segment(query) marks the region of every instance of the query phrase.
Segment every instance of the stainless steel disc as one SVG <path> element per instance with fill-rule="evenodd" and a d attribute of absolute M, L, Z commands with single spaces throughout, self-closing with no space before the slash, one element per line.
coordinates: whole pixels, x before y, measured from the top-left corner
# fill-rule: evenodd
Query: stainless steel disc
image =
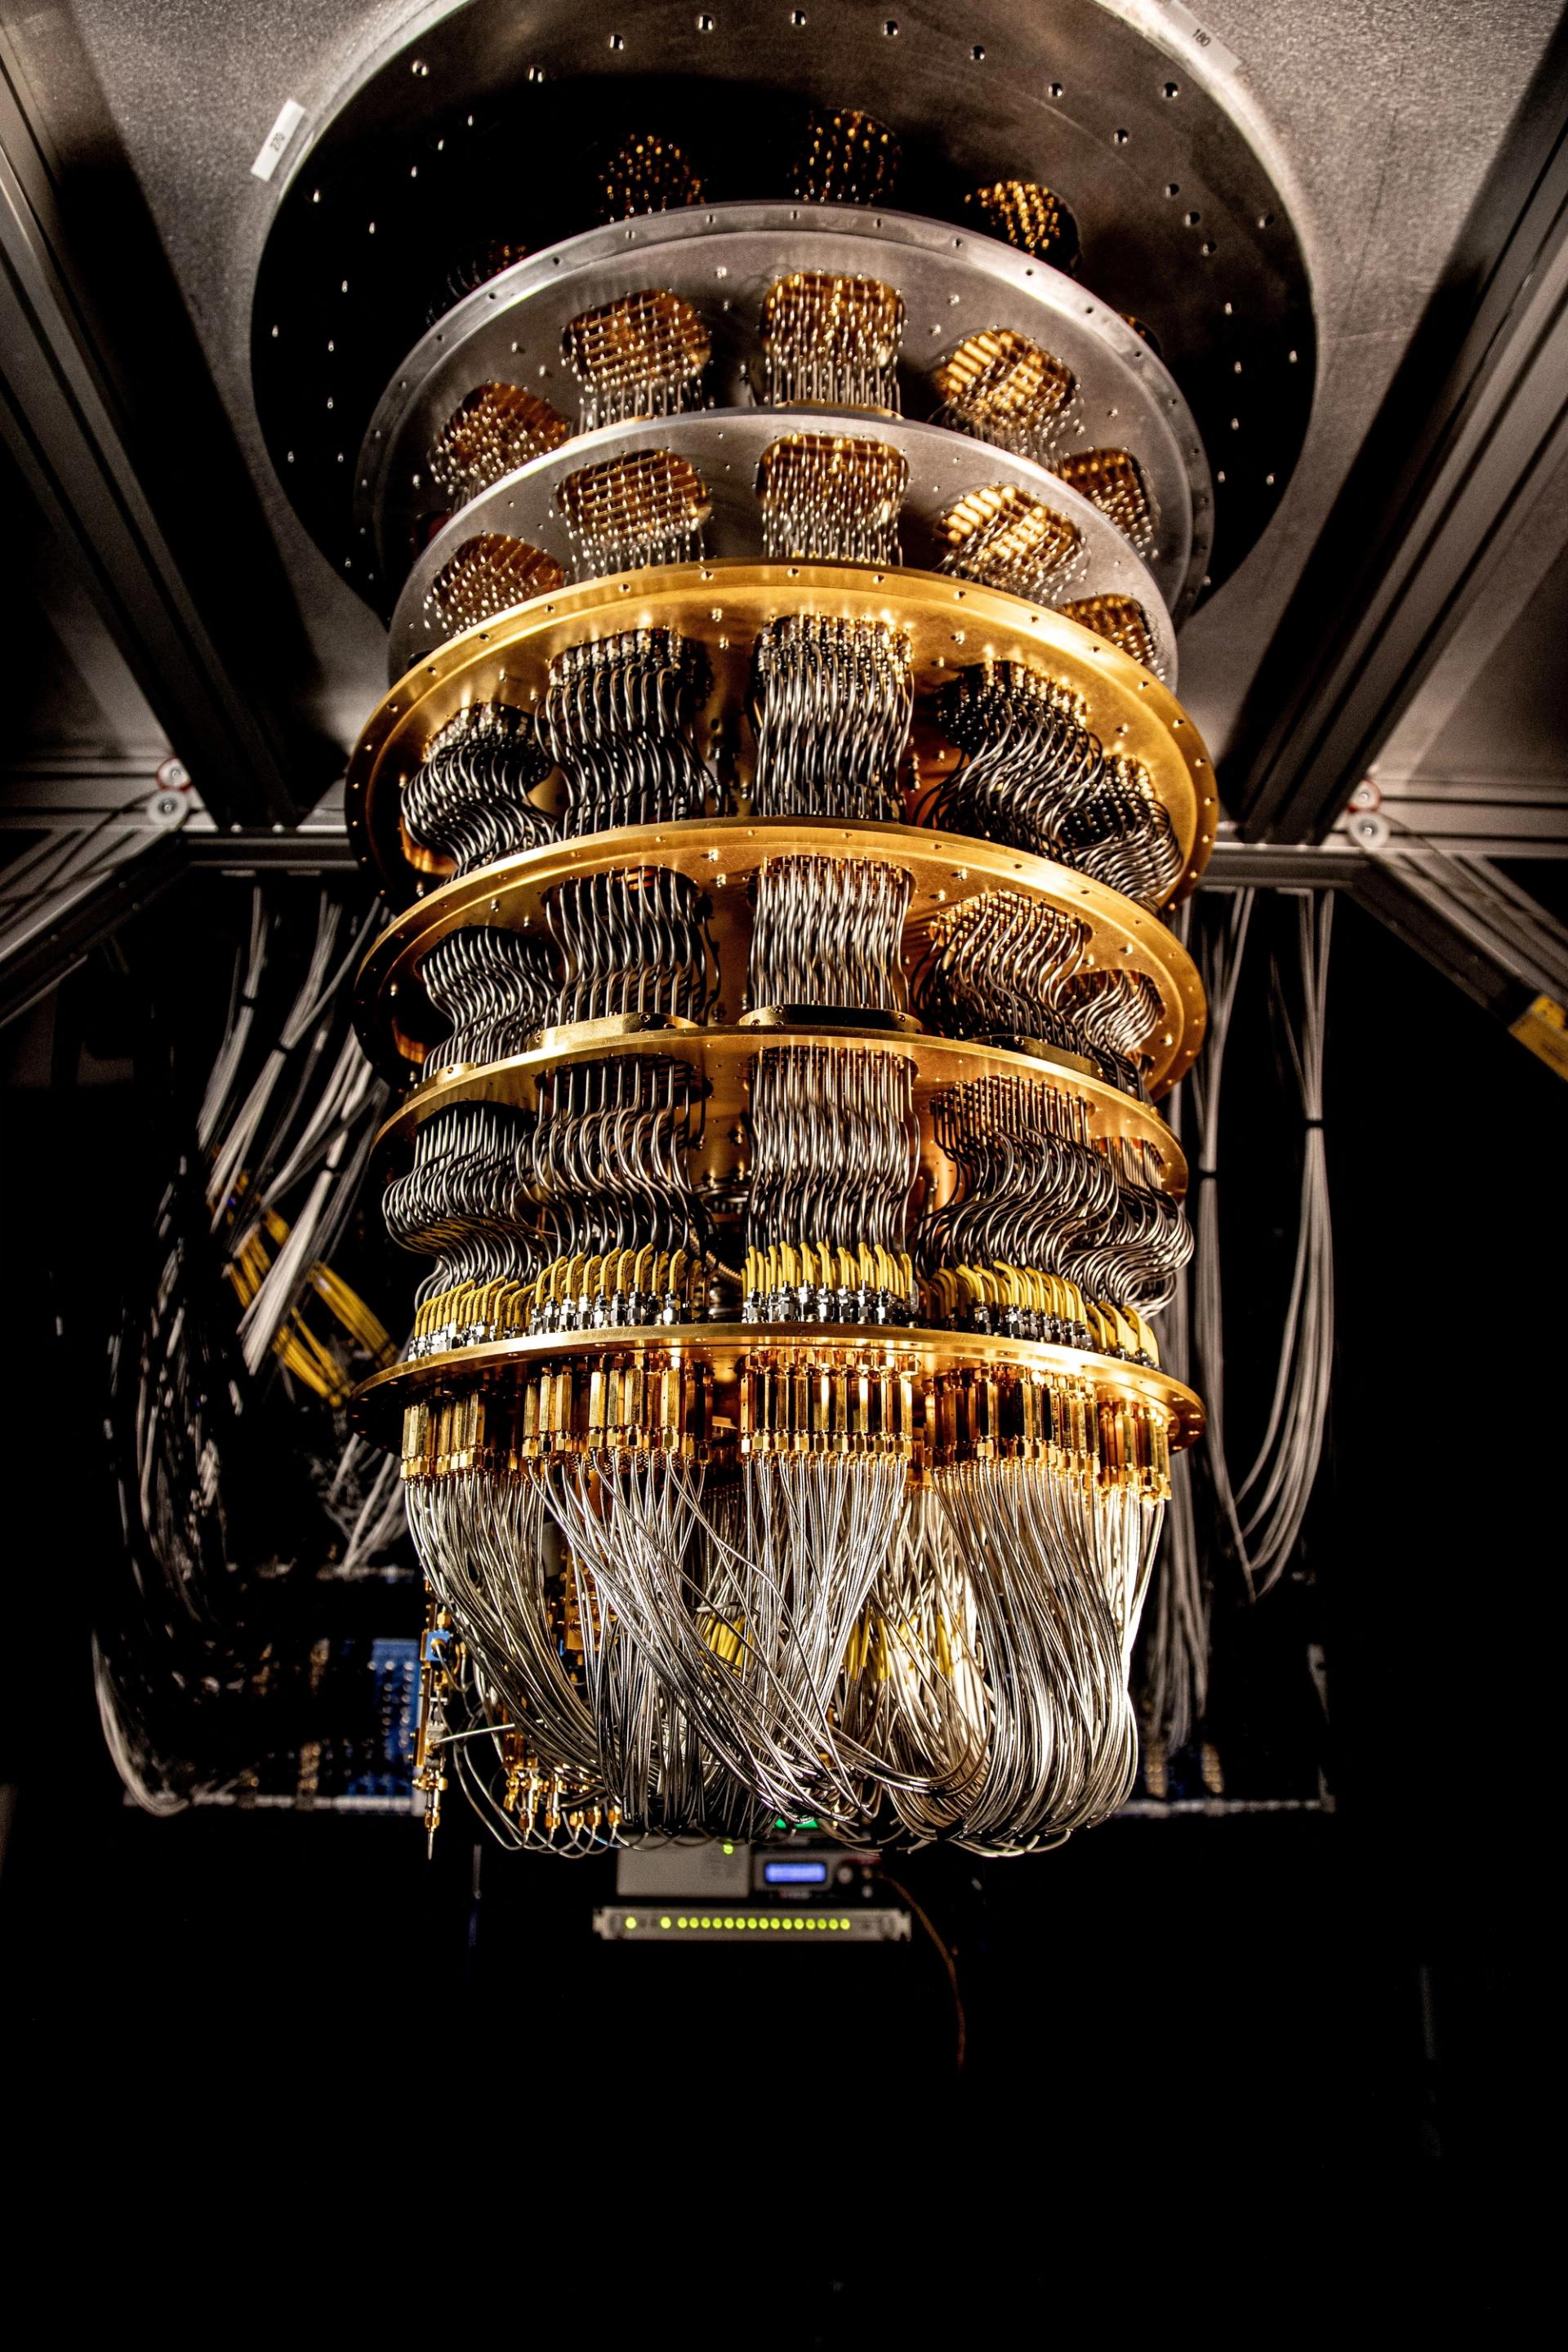
<path fill-rule="evenodd" d="M 1144 320 L 1196 422 L 1215 473 L 1213 580 L 1231 572 L 1274 513 L 1301 443 L 1312 396 L 1315 354 L 1310 290 L 1289 180 L 1234 58 L 1184 10 L 1128 0 L 950 0 L 940 9 L 859 0 L 792 9 L 773 0 L 729 0 L 707 11 L 668 0 L 606 13 L 561 0 L 474 0 L 431 10 L 363 55 L 337 93 L 317 100 L 310 136 L 291 150 L 256 292 L 253 359 L 258 412 L 282 484 L 345 578 L 385 610 L 396 590 L 382 579 L 368 523 L 353 519 L 356 455 L 377 401 L 427 324 L 496 266 L 497 248 L 540 255 L 605 215 L 601 166 L 630 137 L 651 133 L 678 146 L 701 186 L 702 208 L 790 201 L 792 156 L 809 109 L 862 109 L 887 124 L 903 151 L 897 183 L 872 200 L 966 232 L 968 192 L 1009 177 L 1047 184 L 1076 221 L 1083 304 Z M 668 236 L 672 214 L 641 225 Z"/>
<path fill-rule="evenodd" d="M 721 407 L 747 406 L 763 394 L 757 320 L 767 289 L 792 270 L 871 278 L 896 290 L 905 312 L 900 381 L 905 415 L 928 418 L 942 405 L 931 373 L 972 334 L 999 328 L 1026 338 L 1071 373 L 1070 425 L 1051 458 L 1106 446 L 1128 452 L 1144 478 L 1155 524 L 1148 562 L 1178 625 L 1208 568 L 1214 499 L 1201 438 L 1183 396 L 1150 347 L 1119 314 L 1062 272 L 984 236 L 910 216 L 844 205 L 736 204 L 654 215 L 592 231 L 517 263 L 467 296 L 426 334 L 395 375 L 372 420 L 355 473 L 355 525 L 374 545 L 384 579 L 395 583 L 447 503 L 428 464 L 433 446 L 467 397 L 487 383 L 518 386 L 574 422 L 580 392 L 562 347 L 569 322 L 633 291 L 656 289 L 681 297 L 700 316 L 713 348 L 706 394 Z"/>
<path fill-rule="evenodd" d="M 1031 601 L 1051 606 L 1102 595 L 1130 598 L 1142 606 L 1157 655 L 1152 666 L 1166 683 L 1175 683 L 1175 635 L 1156 579 L 1113 523 L 1085 498 L 1028 460 L 939 427 L 856 413 L 717 409 L 609 427 L 573 440 L 506 478 L 456 514 L 426 547 L 405 584 L 390 628 L 390 669 L 394 680 L 470 622 L 443 602 L 441 583 L 460 576 L 465 551 L 490 534 L 522 542 L 550 559 L 562 574 L 621 571 L 616 562 L 581 565 L 564 510 L 571 477 L 649 450 L 664 453 L 695 469 L 711 509 L 695 554 L 759 560 L 763 551 L 763 519 L 756 488 L 763 453 L 783 438 L 799 434 L 868 441 L 896 450 L 909 469 L 898 534 L 902 562 L 925 572 L 937 569 L 947 548 L 942 520 L 962 500 L 996 486 L 1010 486 L 1060 518 L 1077 538 L 1077 553 Z"/>

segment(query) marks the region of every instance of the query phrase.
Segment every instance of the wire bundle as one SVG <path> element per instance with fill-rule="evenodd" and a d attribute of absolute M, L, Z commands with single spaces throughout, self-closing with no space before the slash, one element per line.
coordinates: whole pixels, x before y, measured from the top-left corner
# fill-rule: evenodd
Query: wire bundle
<path fill-rule="evenodd" d="M 579 429 L 584 433 L 622 422 L 676 414 L 700 404 L 703 375 L 711 355 L 707 330 L 690 304 L 666 289 L 645 289 L 574 317 L 563 333 L 563 350 L 582 390 Z"/>
<path fill-rule="evenodd" d="M 897 367 L 906 313 L 898 290 L 870 278 L 797 271 L 773 284 L 763 300 L 759 323 L 767 404 L 777 405 L 810 405 L 899 413 Z"/>
<path fill-rule="evenodd" d="M 767 446 L 759 461 L 758 497 L 763 520 L 763 552 L 767 560 L 840 562 L 892 567 L 900 563 L 899 520 L 909 479 L 909 460 L 892 445 L 854 436 L 795 432 Z"/>
<path fill-rule="evenodd" d="M 766 860 L 757 875 L 749 966 L 749 994 L 752 1007 L 844 1008 L 855 1013 L 901 1013 L 907 996 L 900 950 L 912 885 L 908 871 L 868 859 L 798 856 Z"/>
<path fill-rule="evenodd" d="M 713 783 L 694 743 L 695 727 L 712 682 L 705 648 L 672 630 L 651 628 L 629 631 L 568 647 L 552 658 L 539 720 L 541 738 L 564 781 L 566 805 L 559 824 L 567 837 L 626 824 L 671 822 L 704 814 Z"/>
<path fill-rule="evenodd" d="M 690 878 L 666 867 L 605 872 L 560 885 L 546 896 L 542 915 L 562 966 L 552 1020 L 563 1024 L 617 1016 L 664 1017 L 701 1024 L 717 1002 L 719 968 L 706 927 L 707 901 Z"/>
<path fill-rule="evenodd" d="M 552 1019 L 560 990 L 548 944 L 537 936 L 488 926 L 461 928 L 446 934 L 422 959 L 419 976 L 433 1006 L 450 1024 L 448 1036 L 429 1051 L 425 1066 L 428 1072 L 500 1060 L 527 1051 L 536 1033 Z"/>
<path fill-rule="evenodd" d="M 342 1249 L 385 1097 L 350 1034 L 348 982 L 380 915 L 363 921 L 324 889 L 301 909 L 297 889 L 256 887 L 195 1128 L 153 1217 L 150 1259 L 111 1349 L 111 1437 L 131 1569 L 123 1588 L 107 1587 L 94 1635 L 94 1681 L 107 1742 L 128 1790 L 144 1809 L 163 1813 L 229 1787 L 258 1764 L 265 1731 L 253 1704 L 268 1671 L 265 1643 L 250 1614 L 258 1591 L 286 1570 L 300 1518 L 280 1519 L 278 1412 L 288 1415 L 289 1457 L 338 1454 L 336 1410 L 359 1377 L 391 1360 L 392 1341 L 377 1316 L 331 1262 Z M 320 1461 L 322 1553 L 342 1526 L 338 1509 L 363 1510 L 363 1480 L 354 1466 L 340 1480 Z M 300 1415 L 316 1423 L 301 1444 Z"/>
<path fill-rule="evenodd" d="M 460 877 L 500 858 L 522 853 L 553 835 L 553 823 L 530 796 L 549 773 L 552 764 L 528 712 L 498 701 L 468 705 L 439 730 L 403 790 L 403 823 L 412 841 L 445 862 Z"/>
<path fill-rule="evenodd" d="M 934 421 L 1045 465 L 1078 426 L 1078 382 L 1072 371 L 1037 343 L 1010 329 L 989 329 L 969 336 L 931 373 L 931 383 L 942 404 Z"/>
<path fill-rule="evenodd" d="M 880 1051 L 807 1045 L 767 1048 L 759 1055 L 751 1090 L 754 1159 L 747 1221 L 743 1312 L 747 1320 L 892 1323 L 913 1321 L 919 1302 L 908 1245 L 909 1203 L 919 1164 L 919 1130 L 913 1117 L 912 1063 Z"/>
<path fill-rule="evenodd" d="M 550 404 L 515 385 L 493 380 L 483 383 L 467 395 L 447 421 L 431 449 L 428 461 L 430 476 L 456 508 L 465 505 L 510 473 L 558 447 L 571 434 L 567 421 Z"/>
<path fill-rule="evenodd" d="M 661 1057 L 627 1056 L 560 1066 L 539 1078 L 537 1118 L 518 1156 L 518 1166 L 539 1209 L 540 1248 L 544 1263 L 534 1289 L 530 1329 L 569 1330 L 689 1321 L 700 1309 L 707 1287 L 708 1220 L 689 1172 L 703 1134 L 704 1083 L 684 1063 Z"/>
<path fill-rule="evenodd" d="M 750 806 L 757 817 L 833 816 L 859 821 L 895 821 L 903 814 L 900 773 L 913 717 L 913 686 L 908 639 L 885 623 L 795 612 L 782 615 L 759 632 L 752 654 L 749 710 L 756 748 Z"/>

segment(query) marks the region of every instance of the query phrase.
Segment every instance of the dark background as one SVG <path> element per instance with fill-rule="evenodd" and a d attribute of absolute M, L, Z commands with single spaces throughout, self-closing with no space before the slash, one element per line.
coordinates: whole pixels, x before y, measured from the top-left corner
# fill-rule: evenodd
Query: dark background
<path fill-rule="evenodd" d="M 102 1436 L 104 1333 L 160 1183 L 167 1105 L 138 1055 L 140 1007 L 193 952 L 216 882 L 193 882 L 95 967 L 13 1054 L 4 1160 L 11 1561 L 0 1777 L 16 1788 L 0 1895 L 16 2153 L 75 2210 L 129 2225 L 131 2278 L 197 2279 L 291 2294 L 319 2266 L 338 2283 L 428 2273 L 458 2326 L 471 2289 L 491 2315 L 521 2264 L 550 2263 L 588 2342 L 679 2319 L 689 2336 L 833 2344 L 883 2330 L 985 2343 L 1044 2330 L 1065 2307 L 1164 2332 L 1508 2314 L 1526 2293 L 1536 2244 L 1533 2190 L 1556 2135 L 1545 1957 L 1546 1812 L 1555 1794 L 1542 1606 L 1561 1571 L 1563 1185 L 1568 1089 L 1348 902 L 1336 914 L 1327 1070 L 1340 1325 L 1331 1444 L 1297 1576 L 1256 1612 L 1216 1591 L 1216 1738 L 1250 1787 L 1298 1753 L 1307 1639 L 1325 1649 L 1331 1722 L 1320 1744 L 1335 1811 L 1115 1822 L 1049 1856 L 994 1864 L 939 1852 L 891 1864 L 955 1949 L 968 2042 L 962 2077 L 947 1973 L 931 1944 L 819 1949 L 601 1945 L 589 1928 L 614 1867 L 503 1855 L 455 1802 L 429 1862 L 416 1822 L 204 1811 L 157 1822 L 126 1805 L 97 1729 L 86 1636 L 118 1539 Z M 1263 981 L 1269 940 L 1289 936 L 1289 904 L 1260 901 L 1254 967 L 1226 1065 L 1226 1238 L 1237 1458 L 1268 1385 L 1264 1351 L 1289 1261 L 1296 1176 Z"/>

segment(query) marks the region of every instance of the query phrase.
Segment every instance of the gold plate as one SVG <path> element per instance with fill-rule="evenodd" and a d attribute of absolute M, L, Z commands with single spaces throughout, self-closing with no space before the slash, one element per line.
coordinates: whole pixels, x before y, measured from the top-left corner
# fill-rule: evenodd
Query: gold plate
<path fill-rule="evenodd" d="M 1029 895 L 1088 921 L 1092 934 L 1084 967 L 1145 971 L 1159 990 L 1164 1018 L 1152 1038 L 1150 1091 L 1163 1093 L 1180 1078 L 1200 1050 L 1206 1012 L 1196 968 L 1167 926 L 1124 897 L 1064 866 L 995 844 L 909 825 L 728 818 L 622 828 L 544 845 L 464 879 L 431 889 L 393 920 L 367 955 L 356 987 L 356 1019 L 367 1052 L 387 1076 L 405 1077 L 441 1030 L 418 979 L 422 960 L 444 935 L 466 925 L 526 929 L 537 921 L 546 891 L 565 879 L 623 867 L 668 866 L 702 885 L 712 901 L 711 929 L 722 979 L 721 1009 L 731 1020 L 739 1020 L 750 929 L 746 884 L 767 858 L 803 854 L 874 858 L 909 872 L 913 885 L 905 934 L 941 908 L 996 887 Z"/>
<path fill-rule="evenodd" d="M 912 570 L 734 561 L 647 569 L 540 596 L 457 637 L 407 672 L 376 709 L 351 758 L 345 797 L 348 831 L 356 853 L 400 903 L 419 883 L 400 828 L 401 788 L 440 729 L 467 703 L 499 699 L 527 706 L 541 698 L 552 657 L 585 638 L 630 628 L 665 626 L 707 644 L 715 667 L 717 695 L 731 711 L 743 710 L 752 641 L 765 624 L 802 608 L 838 617 L 876 620 L 903 630 L 910 639 L 922 786 L 952 764 L 956 754 L 931 727 L 931 700 L 959 669 L 985 659 L 1018 661 L 1044 670 L 1082 696 L 1089 724 L 1110 751 L 1139 760 L 1170 815 L 1184 862 L 1172 898 L 1191 889 L 1212 850 L 1219 812 L 1213 769 L 1196 728 L 1165 687 L 1119 648 L 1060 614 L 1000 591 Z"/>
<path fill-rule="evenodd" d="M 774 1046 L 810 1044 L 896 1054 L 914 1064 L 914 1100 L 921 1129 L 921 1164 L 937 1202 L 947 1197 L 955 1172 L 931 1133 L 930 1099 L 942 1086 L 996 1074 L 1049 1082 L 1087 1103 L 1089 1132 L 1097 1139 L 1123 1136 L 1153 1143 L 1163 1162 L 1166 1189 L 1177 1199 L 1185 1195 L 1187 1166 L 1174 1136 L 1155 1111 L 1118 1089 L 1071 1066 L 1072 1060 L 930 1035 L 894 1038 L 873 1032 L 814 1027 L 761 1031 L 754 1028 L 652 1029 L 524 1054 L 489 1065 L 464 1065 L 417 1087 L 382 1125 L 376 1145 L 409 1148 L 420 1124 L 457 1102 L 485 1101 L 533 1108 L 538 1076 L 570 1064 L 635 1053 L 675 1057 L 700 1072 L 708 1083 L 704 1139 L 693 1160 L 700 1175 L 725 1186 L 750 1158 L 745 1127 L 752 1066 L 759 1051 Z"/>
<path fill-rule="evenodd" d="M 890 1370 L 911 1370 L 926 1376 L 965 1367 L 1010 1366 L 1089 1381 L 1100 1395 L 1167 1408 L 1173 1417 L 1170 1443 L 1177 1449 L 1193 1444 L 1203 1433 L 1205 1409 L 1194 1392 L 1166 1372 L 1053 1344 L 957 1331 L 865 1326 L 735 1322 L 569 1334 L 543 1334 L 437 1353 L 375 1373 L 355 1391 L 349 1408 L 353 1427 L 376 1444 L 395 1448 L 400 1413 L 412 1402 L 468 1392 L 477 1382 L 500 1380 L 510 1371 L 529 1372 L 542 1362 L 633 1358 L 651 1352 L 666 1358 L 695 1357 L 711 1366 L 718 1382 L 732 1382 L 744 1356 L 780 1349 L 852 1349 L 860 1359 L 874 1355 Z"/>

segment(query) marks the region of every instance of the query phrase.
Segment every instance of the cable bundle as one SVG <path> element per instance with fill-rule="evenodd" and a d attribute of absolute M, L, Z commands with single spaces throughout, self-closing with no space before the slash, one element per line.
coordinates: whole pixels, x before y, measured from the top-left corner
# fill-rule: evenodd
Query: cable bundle
<path fill-rule="evenodd" d="M 553 835 L 553 823 L 530 798 L 552 764 L 527 712 L 500 702 L 468 705 L 440 729 L 404 788 L 403 822 L 411 840 L 449 864 L 458 877 L 533 847 Z"/>
<path fill-rule="evenodd" d="M 899 520 L 909 479 L 909 463 L 899 448 L 872 440 L 835 435 L 795 433 L 767 446 L 759 462 L 757 493 L 763 519 L 763 549 L 765 559 L 783 562 L 829 562 L 892 567 L 900 563 Z"/>
<path fill-rule="evenodd" d="M 900 952 L 912 882 L 907 871 L 867 859 L 800 856 L 767 860 L 757 874 L 749 968 L 749 997 L 753 1007 L 845 1008 L 854 1012 L 901 1013 L 907 997 Z"/>
<path fill-rule="evenodd" d="M 998 180 L 966 193 L 964 205 L 977 214 L 987 234 L 1067 271 L 1074 268 L 1078 257 L 1078 234 L 1073 216 L 1055 192 L 1042 184 L 1016 180 Z"/>
<path fill-rule="evenodd" d="M 744 1310 L 746 1320 L 891 1323 L 914 1320 L 918 1301 L 908 1244 L 909 1203 L 920 1160 L 912 1103 L 912 1063 L 883 1052 L 810 1045 L 767 1048 L 759 1055 L 751 1090 L 754 1160 L 746 1230 Z"/>
<path fill-rule="evenodd" d="M 872 205 L 887 199 L 897 178 L 901 158 L 900 142 L 893 131 L 864 111 L 849 108 L 832 110 L 814 108 L 809 111 L 801 145 L 786 177 L 790 193 L 801 202 Z"/>
<path fill-rule="evenodd" d="M 1063 804 L 1055 820 L 1053 855 L 1148 908 L 1162 904 L 1183 870 L 1183 856 L 1167 810 L 1155 795 L 1145 772 L 1136 761 L 1112 756 L 1096 782 Z"/>
<path fill-rule="evenodd" d="M 94 1633 L 94 1679 L 106 1739 L 129 1791 L 145 1810 L 167 1813 L 254 1773 L 279 1728 L 255 1706 L 271 1669 L 257 1598 L 288 1570 L 301 1527 L 318 1526 L 322 1555 L 341 1530 L 339 1496 L 359 1509 L 357 1476 L 326 1489 L 340 1443 L 335 1413 L 356 1381 L 394 1356 L 386 1328 L 337 1265 L 385 1096 L 350 1034 L 348 983 L 380 915 L 361 921 L 326 890 L 297 914 L 298 888 L 256 887 L 228 1000 L 192 1135 L 156 1207 L 142 1281 L 128 1267 L 130 1302 L 111 1351 L 111 1435 L 130 1565 L 123 1585 L 108 1579 Z M 156 1038 L 160 1066 L 171 1045 Z"/>
<path fill-rule="evenodd" d="M 923 953 L 914 980 L 914 1002 L 933 1028 L 952 1035 L 1036 1038 L 1076 1051 L 1079 1034 L 1059 1012 L 1065 986 L 1078 970 L 1092 935 L 1088 922 L 1019 893 L 994 888 L 930 916 L 924 927 Z"/>
<path fill-rule="evenodd" d="M 574 555 L 574 577 L 588 581 L 608 573 L 696 561 L 701 551 L 703 531 L 712 511 L 708 493 L 698 469 L 676 452 L 654 446 L 611 458 L 566 475 L 556 488 L 555 502 L 567 526 Z"/>
<path fill-rule="evenodd" d="M 1084 567 L 1088 553 L 1082 534 L 1071 519 L 1016 484 L 997 484 L 972 490 L 942 515 L 935 528 L 946 549 L 940 570 L 1039 604 L 1058 604 Z"/>
<path fill-rule="evenodd" d="M 962 672 L 942 695 L 943 730 L 964 755 L 962 763 L 940 782 L 932 798 L 931 822 L 946 829 L 1005 841 L 1038 854 L 1050 855 L 1058 811 L 1099 780 L 1105 765 L 1102 746 L 1086 725 L 1077 698 L 1054 681 L 1019 663 L 1006 661 L 980 664 Z"/>
<path fill-rule="evenodd" d="M 417 1290 L 414 1330 L 405 1355 L 411 1360 L 527 1328 L 528 1291 L 542 1259 L 532 1203 L 519 1157 L 527 1145 L 527 1124 L 520 1112 L 493 1103 L 459 1103 L 435 1112 L 417 1130 L 412 1168 L 386 1188 L 383 1207 L 387 1232 L 401 1247 L 437 1260 Z"/>
<path fill-rule="evenodd" d="M 1152 551 L 1159 519 L 1141 467 L 1129 451 L 1112 447 L 1079 451 L 1057 459 L 1050 470 L 1105 514 L 1142 558 Z"/>
<path fill-rule="evenodd" d="M 949 1836 L 981 1852 L 1024 1852 L 1113 1811 L 1131 1786 L 1137 1753 L 1126 1665 L 1169 1488 L 1169 1461 L 1159 1417 L 1103 1400 L 1070 1375 L 996 1371 L 937 1381 L 916 1413 L 904 1383 L 851 1347 L 760 1349 L 741 1385 L 739 1453 L 712 1422 L 701 1374 L 687 1359 L 651 1360 L 592 1387 L 531 1381 L 523 1397 L 413 1409 L 405 1461 L 411 1523 L 439 1600 L 463 1631 L 463 1653 L 443 1698 L 454 1719 L 490 1733 L 507 1787 L 489 1796 L 514 1842 L 573 1853 L 647 1831 L 740 1832 L 782 1817 L 858 1840 Z"/>
<path fill-rule="evenodd" d="M 1045 465 L 1078 425 L 1078 382 L 1072 371 L 1034 341 L 1008 329 L 989 329 L 965 338 L 932 373 L 931 381 L 942 404 L 934 421 Z"/>
<path fill-rule="evenodd" d="M 548 943 L 536 936 L 492 927 L 469 928 L 447 932 L 422 959 L 419 976 L 433 1006 L 450 1024 L 449 1035 L 426 1055 L 426 1072 L 500 1060 L 527 1051 L 535 1034 L 552 1018 L 560 992 Z"/>
<path fill-rule="evenodd" d="M 541 738 L 563 774 L 567 797 L 560 831 L 572 837 L 626 824 L 670 822 L 702 814 L 713 785 L 692 739 L 698 719 L 711 686 L 711 672 L 704 647 L 671 630 L 641 628 L 569 647 L 552 658 L 540 719 Z"/>
<path fill-rule="evenodd" d="M 559 446 L 571 435 L 568 421 L 542 399 L 506 382 L 488 381 L 470 393 L 449 416 L 431 449 L 427 463 L 431 478 L 458 509 L 504 477 Z"/>
<path fill-rule="evenodd" d="M 707 329 L 689 303 L 668 290 L 647 289 L 574 317 L 563 331 L 563 350 L 582 390 L 579 429 L 584 433 L 614 424 L 675 414 L 700 405 L 703 375 L 711 356 Z"/>
<path fill-rule="evenodd" d="M 679 147 L 654 132 L 644 132 L 628 138 L 604 165 L 599 174 L 600 216 L 605 223 L 700 204 L 702 197 L 702 182 Z"/>
<path fill-rule="evenodd" d="M 700 1024 L 718 1000 L 718 965 L 706 928 L 707 902 L 689 878 L 665 867 L 606 872 L 560 885 L 546 896 L 542 915 L 562 965 L 552 1019 L 562 1024 L 616 1016 L 665 1016 Z"/>
<path fill-rule="evenodd" d="M 518 1162 L 541 1209 L 540 1226 L 546 1262 L 536 1284 L 530 1329 L 573 1330 L 689 1321 L 700 1309 L 707 1289 L 708 1223 L 702 1203 L 691 1186 L 689 1166 L 703 1138 L 703 1082 L 683 1063 L 660 1057 L 628 1056 L 559 1066 L 539 1078 L 537 1118 Z"/>
<path fill-rule="evenodd" d="M 565 574 L 554 557 L 512 534 L 483 531 L 467 538 L 435 575 L 425 601 L 425 617 L 442 640 L 455 636 L 536 597 L 551 593 L 563 583 Z"/>
<path fill-rule="evenodd" d="M 899 412 L 897 369 L 906 309 L 898 290 L 870 278 L 797 271 L 773 285 L 763 301 L 759 321 L 767 404 L 776 405 L 805 405 Z"/>
<path fill-rule="evenodd" d="M 804 612 L 783 614 L 759 633 L 753 648 L 749 710 L 757 749 L 751 792 L 752 813 L 760 817 L 826 815 L 862 821 L 896 821 L 903 810 L 900 774 L 912 720 L 913 688 L 908 639 L 881 622 L 841 619 Z"/>

